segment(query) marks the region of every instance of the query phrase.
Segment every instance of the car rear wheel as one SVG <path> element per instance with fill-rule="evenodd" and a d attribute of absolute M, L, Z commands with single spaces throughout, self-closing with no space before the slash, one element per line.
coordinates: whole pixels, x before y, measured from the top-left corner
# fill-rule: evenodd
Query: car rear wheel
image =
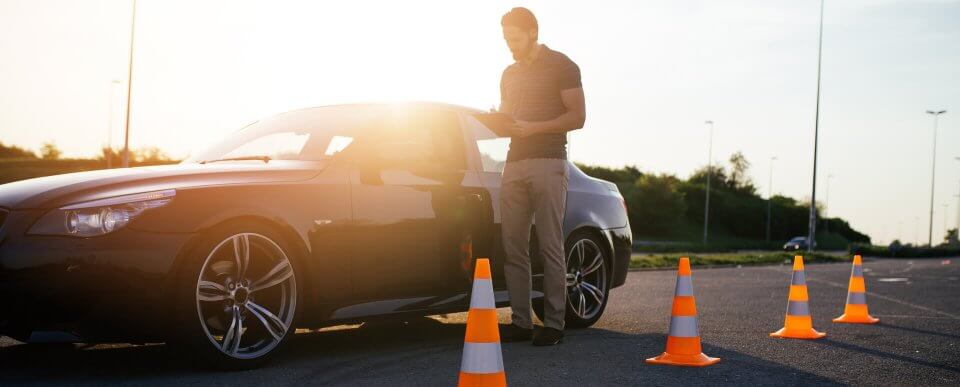
<path fill-rule="evenodd" d="M 586 231 L 579 231 L 571 235 L 565 245 L 566 263 L 567 268 L 566 281 L 566 301 L 565 323 L 568 328 L 585 328 L 591 326 L 599 320 L 606 306 L 610 290 L 610 275 L 609 268 L 610 258 L 605 250 L 601 248 L 601 242 L 594 234 Z M 533 300 L 533 308 L 538 317 L 543 321 L 543 298 Z"/>
<path fill-rule="evenodd" d="M 177 306 L 181 343 L 217 367 L 231 369 L 245 369 L 257 367 L 269 358 L 295 329 L 295 320 L 302 295 L 294 260 L 290 256 L 291 249 L 284 247 L 283 239 L 270 229 L 253 223 L 225 227 L 210 234 L 186 266 L 178 283 Z"/>

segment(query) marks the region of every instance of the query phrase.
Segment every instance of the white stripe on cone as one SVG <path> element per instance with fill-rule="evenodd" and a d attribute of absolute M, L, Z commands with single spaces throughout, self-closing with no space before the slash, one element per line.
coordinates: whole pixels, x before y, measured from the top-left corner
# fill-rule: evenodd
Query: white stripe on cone
<path fill-rule="evenodd" d="M 698 326 L 697 317 L 693 316 L 672 316 L 669 331 L 669 336 L 678 337 L 698 337 Z"/>
<path fill-rule="evenodd" d="M 473 309 L 496 309 L 492 281 L 489 279 L 476 279 L 473 284 L 470 308 Z"/>
<path fill-rule="evenodd" d="M 466 373 L 477 374 L 487 374 L 503 372 L 504 370 L 502 357 L 500 343 L 468 343 L 464 343 L 464 348 L 461 366 L 461 371 Z"/>

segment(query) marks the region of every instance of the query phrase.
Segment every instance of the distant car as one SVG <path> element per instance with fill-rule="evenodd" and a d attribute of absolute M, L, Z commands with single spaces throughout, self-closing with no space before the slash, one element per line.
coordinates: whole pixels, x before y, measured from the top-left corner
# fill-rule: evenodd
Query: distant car
<path fill-rule="evenodd" d="M 468 311 L 475 257 L 491 258 L 497 307 L 509 306 L 503 273 L 505 258 L 501 241 L 499 200 L 502 170 L 510 139 L 498 137 L 472 116 L 479 110 L 439 104 L 378 105 L 329 106 L 292 111 L 259 121 L 177 165 L 114 169 L 50 176 L 0 185 L 0 329 L 0 333 L 24 341 L 143 342 L 169 341 L 191 350 L 190 355 L 233 368 L 252 368 L 272 354 L 296 328 L 313 328 L 388 316 L 416 316 Z M 615 184 L 587 176 L 571 162 L 564 231 L 567 266 L 567 327 L 588 327 L 601 317 L 613 288 L 624 285 L 633 242 L 624 202 Z M 534 312 L 542 314 L 542 260 L 534 253 L 532 273 Z"/>
<path fill-rule="evenodd" d="M 783 251 L 796 251 L 805 250 L 808 248 L 807 237 L 805 236 L 798 236 L 791 239 L 783 245 Z M 816 243 L 813 244 L 816 246 Z"/>

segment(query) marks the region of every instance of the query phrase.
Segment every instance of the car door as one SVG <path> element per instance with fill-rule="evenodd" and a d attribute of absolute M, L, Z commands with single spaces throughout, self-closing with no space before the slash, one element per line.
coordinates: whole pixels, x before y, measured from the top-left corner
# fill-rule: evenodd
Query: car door
<path fill-rule="evenodd" d="M 474 118 L 467 116 L 464 120 L 464 126 L 467 139 L 468 154 L 474 154 L 472 162 L 479 173 L 480 180 L 490 195 L 490 214 L 489 236 L 484 246 L 480 247 L 480 254 L 489 256 L 491 260 L 494 285 L 497 290 L 505 289 L 505 280 L 503 274 L 503 268 L 506 258 L 501 236 L 501 216 L 499 208 L 502 175 L 511 141 L 509 137 L 500 137 Z M 535 225 L 531 225 L 530 240 L 530 251 L 533 289 L 535 297 L 542 288 L 543 267 L 541 258 L 538 253 L 535 229 Z M 500 299 L 500 293 L 496 296 Z"/>
<path fill-rule="evenodd" d="M 486 231 L 483 238 L 475 244 L 477 256 L 490 257 L 495 289 L 505 289 L 503 270 L 505 255 L 501 238 L 499 202 L 502 173 L 505 165 L 510 143 L 510 137 L 500 137 L 471 116 L 463 116 L 466 142 L 471 161 L 489 198 L 484 205 L 488 214 L 489 224 L 483 227 Z"/>
<path fill-rule="evenodd" d="M 468 169 L 458 115 L 454 112 L 440 109 L 408 108 L 388 115 L 375 131 L 375 139 L 367 143 L 363 156 L 350 176 L 351 194 L 355 224 L 355 254 L 352 260 L 353 294 L 361 300 L 405 299 L 410 302 L 397 304 L 396 309 L 421 309 L 433 307 L 452 301 L 465 303 L 466 299 L 449 298 L 458 294 L 465 294 L 470 286 L 470 260 L 462 248 L 475 227 L 475 203 L 482 199 L 482 188 L 476 172 Z"/>

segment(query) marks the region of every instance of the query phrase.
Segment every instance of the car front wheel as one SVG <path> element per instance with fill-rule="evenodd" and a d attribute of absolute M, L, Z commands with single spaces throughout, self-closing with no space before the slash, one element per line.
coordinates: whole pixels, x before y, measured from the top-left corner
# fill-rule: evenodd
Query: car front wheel
<path fill-rule="evenodd" d="M 181 275 L 178 285 L 177 306 L 181 343 L 217 367 L 231 369 L 245 369 L 257 367 L 272 355 L 295 329 L 294 323 L 302 293 L 298 285 L 295 264 L 281 238 L 268 228 L 254 224 L 238 225 L 220 229 L 208 235 Z"/>

